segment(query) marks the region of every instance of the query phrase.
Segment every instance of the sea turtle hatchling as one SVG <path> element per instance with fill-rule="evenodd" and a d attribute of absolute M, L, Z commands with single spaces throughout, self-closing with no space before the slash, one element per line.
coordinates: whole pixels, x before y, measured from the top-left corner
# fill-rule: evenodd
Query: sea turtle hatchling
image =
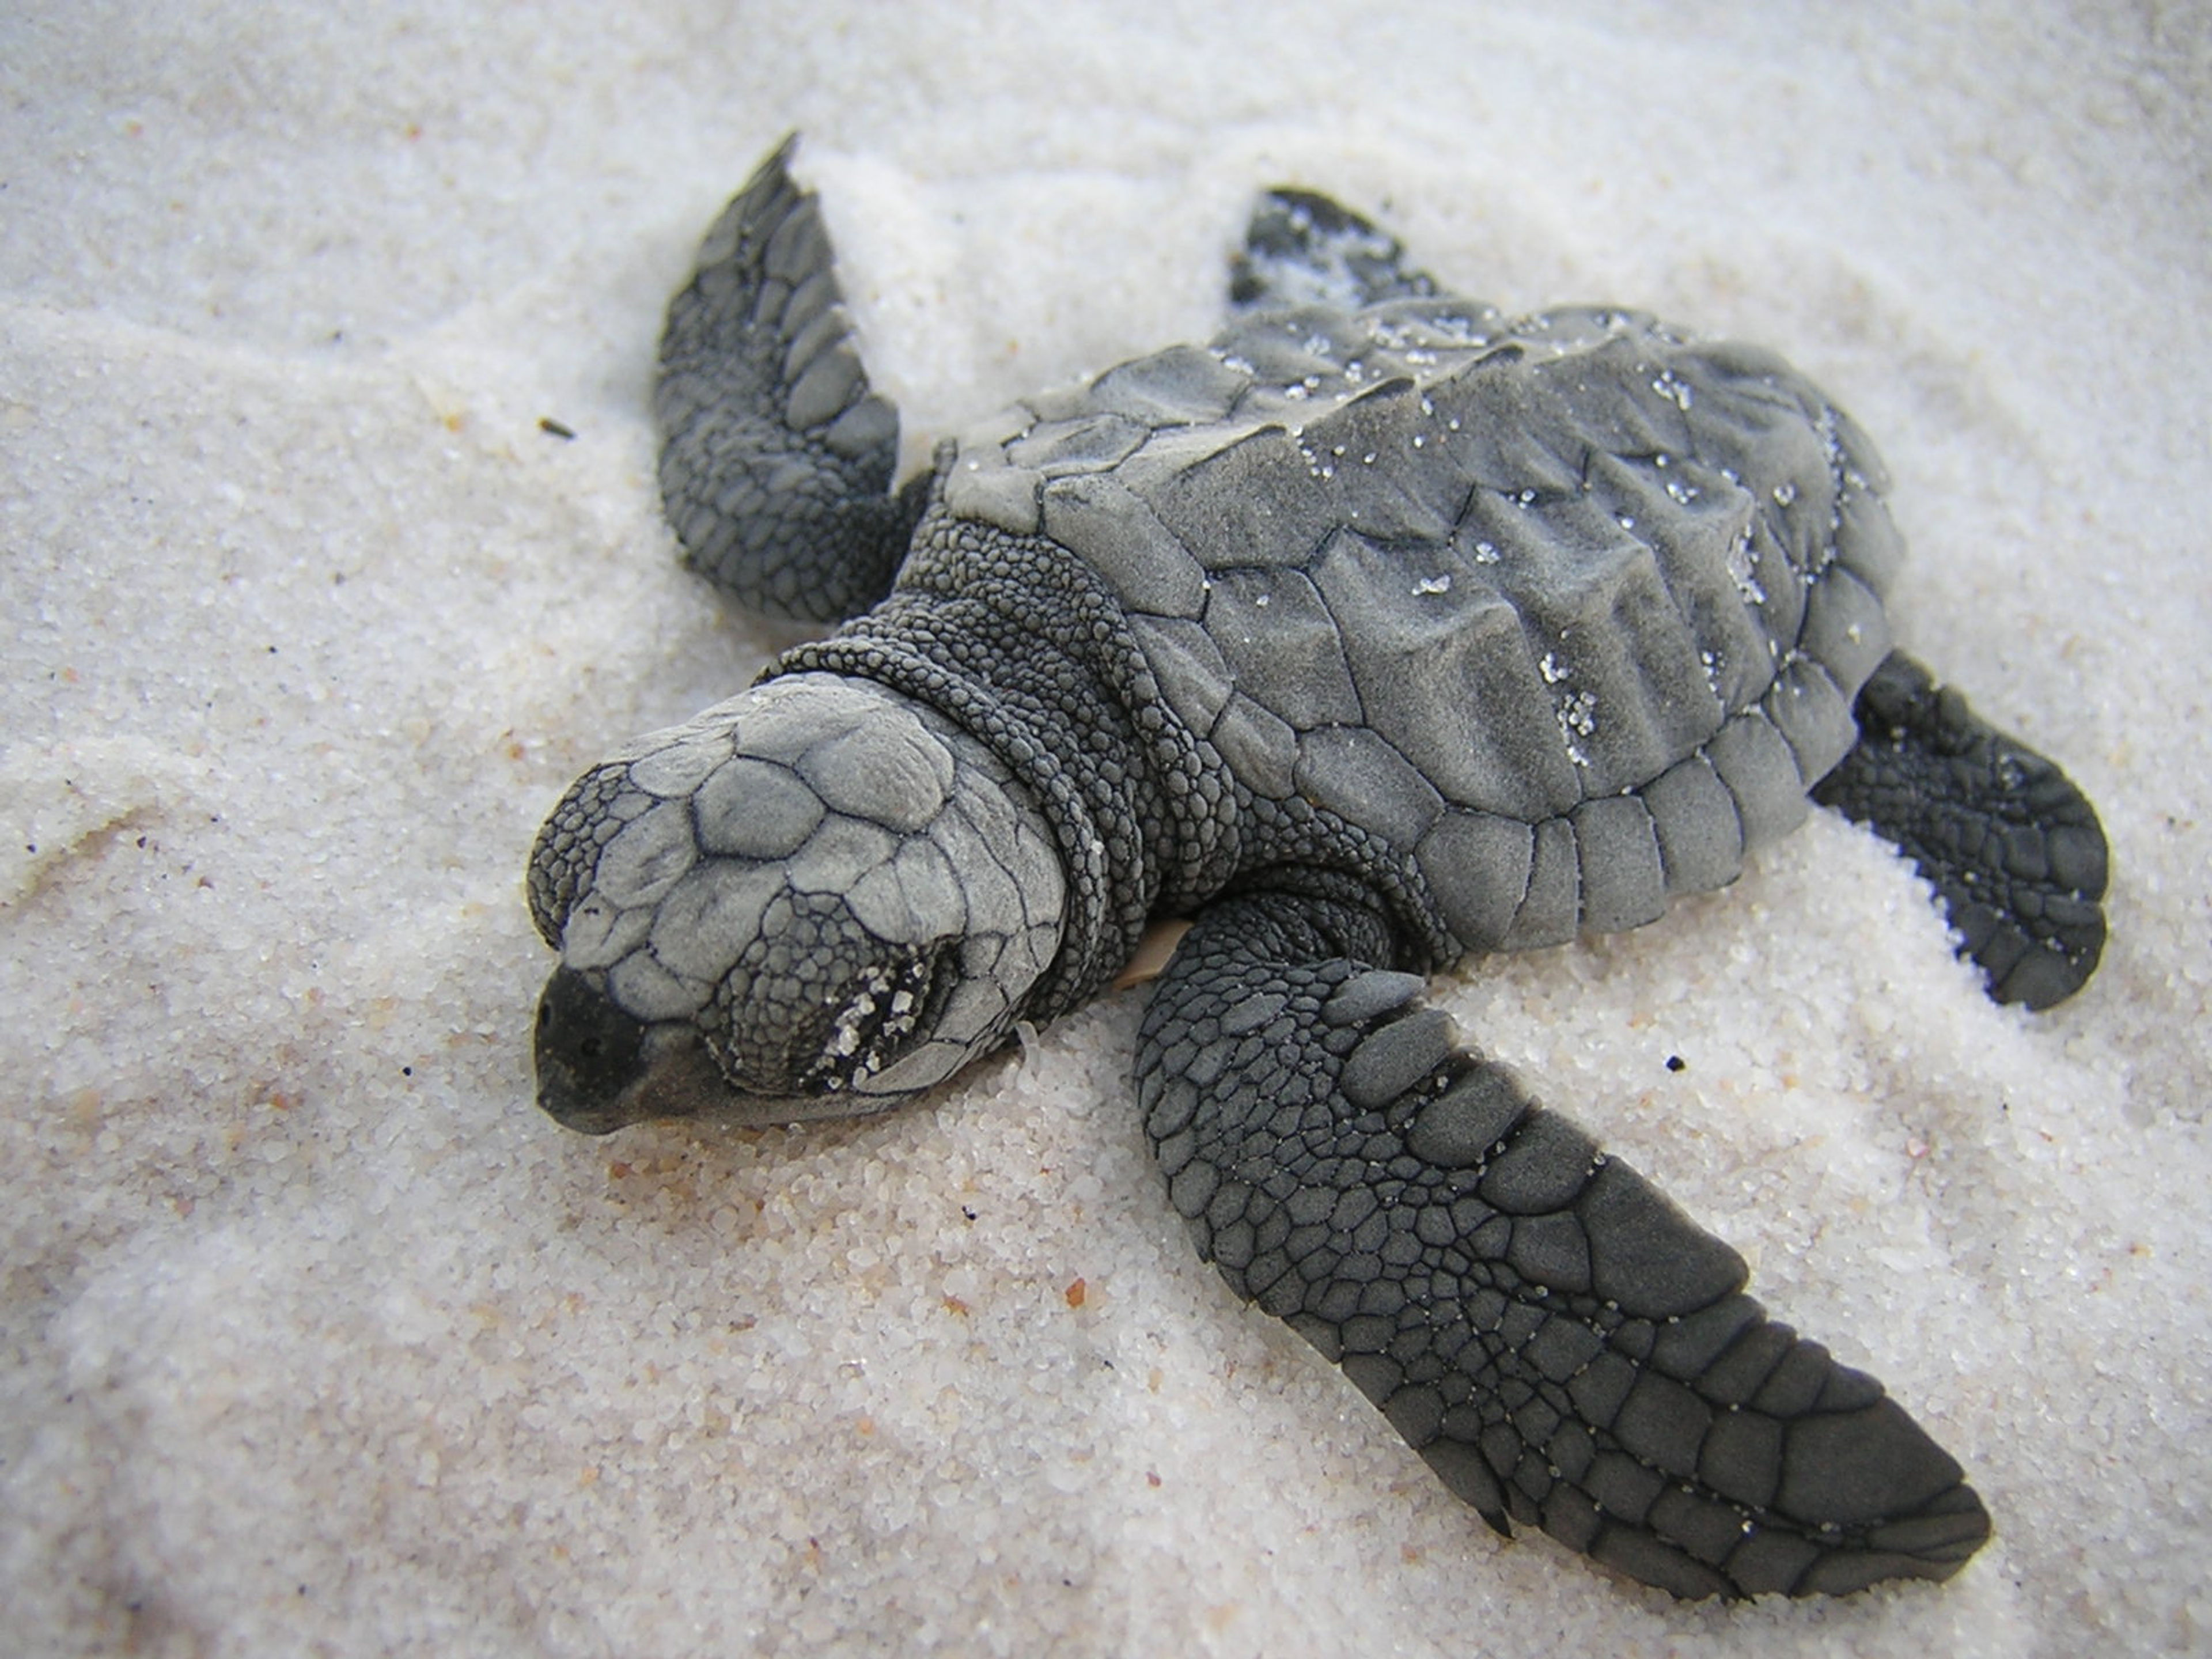
<path fill-rule="evenodd" d="M 1109 986 L 1159 918 L 1192 924 L 1150 992 L 1134 1083 L 1174 1205 L 1229 1282 L 1335 1360 L 1449 1488 L 1502 1533 L 1516 1520 L 1675 1595 L 1845 1592 L 1893 1577 L 1948 1577 L 1987 1537 L 1989 1517 L 1957 1466 L 1869 1376 L 1838 1364 L 1744 1295 L 1745 1262 L 1422 1006 L 1423 975 L 1474 957 L 1650 922 L 1674 896 L 1720 888 L 1816 801 L 1867 824 L 1918 861 L 1997 998 L 2042 1007 L 2081 986 L 2100 951 L 2106 848 L 2094 812 L 2065 777 L 1890 649 L 1881 599 L 1901 556 L 1871 445 L 1829 398 L 1768 351 L 1692 339 L 1640 312 L 1580 307 L 1516 319 L 1441 291 L 1383 232 L 1321 196 L 1284 189 L 1263 196 L 1231 276 L 1232 320 L 1211 344 L 1176 346 L 1028 399 L 939 448 L 927 473 L 893 490 L 897 416 L 865 378 L 816 199 L 792 182 L 787 141 L 717 221 L 668 317 L 657 398 L 666 511 L 690 564 L 761 611 L 845 624 L 781 656 L 752 689 L 592 769 L 553 810 L 528 869 L 536 923 L 562 957 L 543 996 L 535 1042 L 542 1105 L 580 1130 L 700 1113 L 757 1125 L 891 1109 Z"/>

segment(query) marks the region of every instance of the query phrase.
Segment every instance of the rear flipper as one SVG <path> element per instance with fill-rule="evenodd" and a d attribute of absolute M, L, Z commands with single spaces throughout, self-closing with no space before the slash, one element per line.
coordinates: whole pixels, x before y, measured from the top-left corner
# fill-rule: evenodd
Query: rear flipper
<path fill-rule="evenodd" d="M 919 493 L 889 494 L 896 464 L 898 419 L 892 405 L 870 391 L 834 272 L 834 258 L 816 198 L 796 186 L 787 167 L 797 140 L 787 137 L 729 204 L 702 243 L 696 276 L 670 303 L 654 405 L 665 440 L 659 470 L 665 513 L 691 566 L 750 607 L 773 617 L 832 622 L 866 609 L 889 590 L 921 504 Z"/>
<path fill-rule="evenodd" d="M 1841 1365 L 1743 1296 L 1745 1263 L 1565 1119 L 1536 1106 L 1504 1069 L 1456 1046 L 1447 1015 L 1419 1006 L 1420 980 L 1365 965 L 1390 957 L 1386 926 L 1362 902 L 1269 892 L 1224 902 L 1202 915 L 1166 970 L 1146 1016 L 1136 1080 L 1175 1206 L 1234 1289 L 1286 1321 L 1346 1371 L 1450 1488 L 1499 1531 L 1529 1523 L 1629 1576 L 1680 1595 L 1844 1593 L 1891 1577 L 1949 1577 L 1987 1539 L 1990 1520 L 1958 1467 L 1869 1376 Z"/>
<path fill-rule="evenodd" d="M 1261 197 L 1248 228 L 1245 248 L 1232 260 L 1230 295 L 1232 306 L 1240 309 L 1269 309 L 1316 303 L 1355 309 L 1390 299 L 1432 296 L 1437 291 L 1433 280 L 1422 272 L 1404 269 L 1402 246 L 1394 237 L 1325 196 L 1287 186 L 1271 189 Z"/>
<path fill-rule="evenodd" d="M 1858 744 L 1812 792 L 1813 799 L 1870 828 L 1907 854 L 1933 885 L 1966 953 L 1982 967 L 1993 999 L 2044 1009 L 2079 990 L 2097 965 L 2106 931 L 2101 907 L 2109 868 L 2106 843 L 2094 808 L 2057 765 L 1978 719 L 1957 690 L 1936 687 L 1927 670 L 1901 653 L 1892 653 L 1862 690 L 1855 709 L 1862 733 Z"/>

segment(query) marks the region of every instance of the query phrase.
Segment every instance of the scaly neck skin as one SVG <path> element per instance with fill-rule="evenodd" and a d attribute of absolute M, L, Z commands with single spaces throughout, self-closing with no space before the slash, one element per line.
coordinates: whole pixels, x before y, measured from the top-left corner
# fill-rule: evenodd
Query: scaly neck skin
<path fill-rule="evenodd" d="M 1152 915 L 1183 911 L 1218 890 L 1236 867 L 1240 833 L 1235 788 L 1218 759 L 1167 708 L 1117 601 L 1094 574 L 1054 543 L 952 520 L 935 507 L 924 520 L 899 585 L 884 603 L 831 636 L 786 653 L 767 677 L 818 670 L 870 679 L 936 708 L 989 748 L 1030 790 L 1053 830 L 1066 867 L 1066 905 L 1061 951 L 1023 1011 L 1029 1018 L 1049 1019 L 1086 999 L 1121 971 Z"/>

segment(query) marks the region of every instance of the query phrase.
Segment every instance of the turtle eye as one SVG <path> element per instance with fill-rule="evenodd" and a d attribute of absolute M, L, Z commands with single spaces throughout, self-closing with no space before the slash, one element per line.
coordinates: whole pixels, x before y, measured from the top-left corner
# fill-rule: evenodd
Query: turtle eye
<path fill-rule="evenodd" d="M 823 1037 L 818 1059 L 800 1080 L 802 1088 L 810 1092 L 841 1092 L 890 1066 L 934 1029 L 952 976 L 943 972 L 947 946 L 941 945 L 861 969 L 850 981 Z"/>

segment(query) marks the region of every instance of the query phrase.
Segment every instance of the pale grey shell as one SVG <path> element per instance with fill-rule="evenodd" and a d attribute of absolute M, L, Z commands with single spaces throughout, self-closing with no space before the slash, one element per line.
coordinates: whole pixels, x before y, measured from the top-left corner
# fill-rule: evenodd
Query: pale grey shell
<path fill-rule="evenodd" d="M 1576 308 L 1513 321 L 1458 301 L 1421 298 L 1359 311 L 1294 310 L 1243 318 L 1208 347 L 1178 346 L 1024 403 L 963 439 L 945 483 L 950 509 L 1022 533 L 1042 532 L 1089 561 L 1120 592 L 1167 701 L 1261 796 L 1301 796 L 1391 842 L 1413 860 L 1451 933 L 1469 950 L 1528 947 L 1651 921 L 1672 896 L 1731 881 L 1746 851 L 1797 823 L 1808 790 L 1855 740 L 1851 700 L 1890 643 L 1881 601 L 1901 550 L 1882 503 L 1881 465 L 1858 429 L 1782 359 L 1750 347 L 1690 342 L 1638 313 Z"/>

